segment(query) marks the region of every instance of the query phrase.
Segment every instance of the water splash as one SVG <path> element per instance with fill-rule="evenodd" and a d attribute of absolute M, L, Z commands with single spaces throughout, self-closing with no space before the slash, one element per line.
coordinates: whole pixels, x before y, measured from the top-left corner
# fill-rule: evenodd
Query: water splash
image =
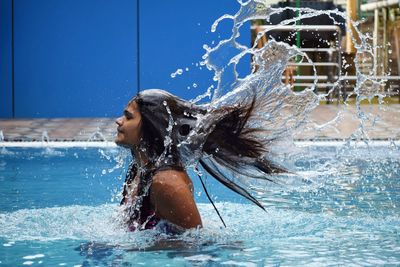
<path fill-rule="evenodd" d="M 209 98 L 211 99 L 212 93 L 211 91 L 214 89 L 214 85 L 210 85 L 207 89 L 205 93 L 199 95 L 195 98 L 189 101 L 194 104 L 195 104 L 208 97 Z"/>
<path fill-rule="evenodd" d="M 87 142 L 101 141 L 105 142 L 107 141 L 106 137 L 102 134 L 99 128 L 97 128 L 96 132 L 95 132 L 88 138 Z"/>
<path fill-rule="evenodd" d="M 58 151 L 50 146 L 50 144 L 51 140 L 47 131 L 46 130 L 42 132 L 41 142 L 44 149 L 45 150 L 39 153 L 38 152 L 38 156 L 51 157 L 58 156 L 62 157 L 65 156 L 65 153 Z"/>
<path fill-rule="evenodd" d="M 217 32 L 219 24 L 225 20 L 233 20 L 232 35 L 212 45 L 204 45 L 205 53 L 200 65 L 205 66 L 214 73 L 214 79 L 217 83 L 217 88 L 209 87 L 206 93 L 195 98 L 191 103 L 196 103 L 208 96 L 211 100 L 206 109 L 237 105 L 253 95 L 257 101 L 256 114 L 247 121 L 249 127 L 266 129 L 262 139 L 270 142 L 272 146 L 280 146 L 283 140 L 291 147 L 287 150 L 272 148 L 268 153 L 278 160 L 295 162 L 304 158 L 307 152 L 303 150 L 296 154 L 292 136 L 306 131 L 319 132 L 326 130 L 339 132 L 338 127 L 339 123 L 346 119 L 345 109 L 350 103 L 350 97 L 343 99 L 338 98 L 338 105 L 344 105 L 333 116 L 320 123 L 310 123 L 310 114 L 325 100 L 340 88 L 350 78 L 345 68 L 350 64 L 345 59 L 341 64 L 344 68 L 337 75 L 329 90 L 317 93 L 318 69 L 315 63 L 307 54 L 297 47 L 271 39 L 262 44 L 262 37 L 281 26 L 294 26 L 300 20 L 324 15 L 329 17 L 333 25 L 342 26 L 340 20 L 349 21 L 351 27 L 346 29 L 356 49 L 354 57 L 355 77 L 354 89 L 349 96 L 354 96 L 355 102 L 357 124 L 342 149 L 338 149 L 335 160 L 328 160 L 311 171 L 298 173 L 299 177 L 283 177 L 287 185 L 291 183 L 290 188 L 296 191 L 311 191 L 326 185 L 325 175 L 340 177 L 351 171 L 353 178 L 360 175 L 346 164 L 336 165 L 337 161 L 348 162 L 348 157 L 352 157 L 353 150 L 359 141 L 369 144 L 368 129 L 379 123 L 379 118 L 367 113 L 361 106 L 361 101 L 378 98 L 380 106 L 385 95 L 381 90 L 384 80 L 371 72 L 362 71 L 362 65 L 368 56 L 373 64 L 372 69 L 376 68 L 377 59 L 370 35 L 361 32 L 359 22 L 349 20 L 346 13 L 336 10 L 316 10 L 308 8 L 301 8 L 298 17 L 284 20 L 278 25 L 272 25 L 260 31 L 251 47 L 240 42 L 240 30 L 248 30 L 245 25 L 254 20 L 271 21 L 271 16 L 290 11 L 295 12 L 299 9 L 289 7 L 283 8 L 272 8 L 263 1 L 251 0 L 241 3 L 240 10 L 234 15 L 225 14 L 215 21 L 211 28 L 211 32 Z M 313 81 L 301 91 L 295 91 L 281 81 L 284 72 L 296 58 L 311 65 Z M 178 145 L 181 155 L 187 166 L 192 166 L 201 155 L 201 147 L 194 151 L 190 147 L 201 134 L 208 134 L 201 131 L 211 118 L 201 114 L 197 116 L 198 122 L 186 140 Z M 258 186 L 250 183 L 239 174 L 229 173 L 233 179 L 256 191 L 265 192 L 265 183 Z M 247 56 L 252 59 L 252 69 L 244 75 L 238 75 L 237 67 Z M 339 185 L 332 182 L 335 190 L 344 190 L 347 185 L 356 182 L 352 180 Z M 339 58 L 344 57 L 344 52 L 339 50 Z M 298 170 L 294 165 L 291 170 Z M 303 127 L 307 122 L 307 128 Z M 338 41 L 335 45 L 340 46 Z"/>
<path fill-rule="evenodd" d="M 42 144 L 42 148 L 43 146 L 45 150 L 46 151 L 42 152 L 43 155 L 48 156 L 52 155 L 54 151 L 55 150 L 49 147 L 49 143 L 50 139 L 47 131 L 43 131 L 42 134 L 41 140 Z"/>
<path fill-rule="evenodd" d="M 171 78 L 174 78 L 178 75 L 182 75 L 183 74 L 183 70 L 182 69 L 178 69 L 174 72 L 170 74 Z M 186 71 L 188 71 L 188 68 L 186 68 Z"/>
<path fill-rule="evenodd" d="M 110 162 L 115 162 L 114 166 L 110 168 L 101 170 L 103 175 L 107 173 L 111 173 L 117 170 L 122 170 L 126 166 L 129 158 L 130 160 L 130 151 L 128 150 L 122 149 L 118 149 L 118 153 L 115 153 L 115 151 L 111 151 L 102 149 L 98 149 L 101 158 L 103 158 Z M 122 171 L 119 176 L 117 178 L 122 181 Z"/>
<path fill-rule="evenodd" d="M 173 127 L 175 124 L 173 117 L 171 113 L 170 107 L 169 107 L 167 102 L 165 101 L 163 101 L 163 105 L 165 108 L 167 112 L 169 117 L 167 129 L 166 129 L 168 134 L 165 136 L 164 141 L 164 150 L 159 158 L 157 159 L 156 166 L 161 166 L 164 164 L 168 164 L 168 158 L 166 158 L 166 155 L 170 152 L 172 143 L 172 133 Z"/>
<path fill-rule="evenodd" d="M 253 45 L 249 47 L 239 42 L 240 32 L 245 24 L 254 20 L 260 20 L 270 21 L 271 17 L 288 11 L 295 12 L 299 9 L 289 7 L 281 8 L 272 8 L 264 1 L 256 0 L 245 1 L 239 1 L 241 8 L 235 15 L 225 14 L 215 21 L 211 28 L 211 32 L 217 32 L 219 23 L 225 20 L 233 20 L 232 33 L 230 37 L 220 41 L 214 46 L 204 46 L 205 51 L 202 64 L 214 73 L 214 79 L 219 84 L 212 93 L 212 100 L 211 104 L 215 107 L 237 103 L 246 96 L 255 92 L 260 102 L 265 101 L 264 109 L 259 114 L 264 121 L 260 124 L 270 130 L 268 135 L 270 139 L 293 135 L 296 130 L 307 121 L 309 114 L 318 106 L 320 101 L 325 99 L 340 87 L 343 82 L 347 80 L 347 73 L 340 73 L 328 92 L 319 94 L 315 93 L 318 73 L 314 62 L 303 52 L 299 48 L 280 42 L 271 39 L 260 47 L 259 45 L 266 34 L 282 26 L 295 25 L 299 20 L 326 15 L 331 19 L 333 25 L 342 25 L 339 19 L 347 20 L 347 14 L 337 10 L 316 10 L 308 8 L 301 8 L 298 17 L 284 20 L 278 25 L 274 25 L 259 32 L 256 37 Z M 376 57 L 371 41 L 371 37 L 367 34 L 363 34 L 359 29 L 359 22 L 350 21 L 350 28 L 346 28 L 351 37 L 356 50 L 354 59 L 356 79 L 355 87 L 357 115 L 360 123 L 352 138 L 359 139 L 368 137 L 363 127 L 366 115 L 361 108 L 361 101 L 365 99 L 370 100 L 375 97 L 382 99 L 384 95 L 380 89 L 384 81 L 370 73 L 363 73 L 361 69 L 362 60 L 367 56 L 372 58 L 372 62 L 376 62 Z M 299 92 L 294 92 L 289 87 L 282 83 L 281 77 L 292 60 L 300 57 L 312 66 L 314 79 L 312 85 Z M 237 67 L 244 58 L 251 56 L 253 69 L 243 78 L 239 78 Z M 318 128 L 330 127 L 340 120 L 341 112 L 335 117 L 321 125 L 314 125 Z M 375 64 L 372 68 L 378 67 Z M 258 123 L 254 121 L 249 123 Z"/>
<path fill-rule="evenodd" d="M 43 131 L 42 134 L 41 141 L 44 146 L 48 146 L 48 144 L 50 140 L 49 136 L 47 131 Z"/>
<path fill-rule="evenodd" d="M 4 135 L 2 130 L 0 130 L 0 145 L 2 142 L 3 144 L 5 140 Z M 1 154 L 4 155 L 8 153 L 8 150 L 3 146 L 1 149 Z"/>
<path fill-rule="evenodd" d="M 353 218 L 345 217 L 337 218 L 329 214 L 317 214 L 286 210 L 271 209 L 268 213 L 260 213 L 256 206 L 231 203 L 219 203 L 218 208 L 224 211 L 230 217 L 229 228 L 223 230 L 215 217 L 211 205 L 200 204 L 199 208 L 204 217 L 205 225 L 204 229 L 188 231 L 180 236 L 168 236 L 157 230 L 147 231 L 126 232 L 118 221 L 118 209 L 113 205 L 104 205 L 96 207 L 84 206 L 76 206 L 20 210 L 12 213 L 0 214 L 0 221 L 4 227 L 0 228 L 0 234 L 11 246 L 15 246 L 22 242 L 30 244 L 35 242 L 76 241 L 74 244 L 84 241 L 91 243 L 93 250 L 101 250 L 108 247 L 111 257 L 114 250 L 126 249 L 131 254 L 137 257 L 143 256 L 147 257 L 152 250 L 156 250 L 158 261 L 162 255 L 162 246 L 157 246 L 157 242 L 175 241 L 167 252 L 173 253 L 176 259 L 190 256 L 190 247 L 194 248 L 194 255 L 200 255 L 199 251 L 225 260 L 232 259 L 232 253 L 226 253 L 230 248 L 237 252 L 236 260 L 243 260 L 247 258 L 269 258 L 278 256 L 287 259 L 289 266 L 298 264 L 297 249 L 304 253 L 302 260 L 311 263 L 317 257 L 319 264 L 327 265 L 340 262 L 344 264 L 358 260 L 377 259 L 396 265 L 399 261 L 393 252 L 399 248 L 398 241 L 393 233 L 399 230 L 399 216 L 391 216 L 385 219 L 365 215 Z M 144 254 L 142 250 L 137 254 L 132 254 L 141 249 L 150 251 Z M 385 242 L 371 242 L 371 232 L 375 241 L 380 240 Z M 342 258 L 337 258 L 338 251 L 342 251 Z M 388 258 L 381 254 L 387 253 L 393 257 Z M 247 218 L 246 224 L 243 223 L 243 217 Z M 312 251 L 317 253 L 306 253 Z"/>

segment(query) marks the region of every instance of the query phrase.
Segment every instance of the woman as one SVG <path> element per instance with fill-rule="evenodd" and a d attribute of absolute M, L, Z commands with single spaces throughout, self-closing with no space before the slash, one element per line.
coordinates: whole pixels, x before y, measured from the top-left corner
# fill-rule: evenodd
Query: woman
<path fill-rule="evenodd" d="M 140 230 L 154 228 L 161 220 L 181 229 L 186 229 L 202 227 L 202 221 L 193 197 L 193 185 L 185 170 L 186 166 L 197 166 L 197 161 L 204 170 L 227 187 L 250 200 L 262 208 L 261 204 L 244 189 L 230 179 L 227 175 L 225 170 L 229 170 L 246 177 L 270 180 L 270 174 L 285 172 L 284 169 L 272 163 L 265 158 L 270 140 L 262 138 L 263 129 L 252 127 L 250 122 L 255 116 L 257 109 L 262 103 L 257 103 L 255 95 L 249 97 L 240 104 L 215 108 L 206 105 L 202 106 L 193 104 L 161 90 L 152 89 L 141 92 L 129 102 L 122 116 L 116 120 L 118 133 L 116 140 L 117 144 L 131 149 L 134 160 L 130 165 L 124 185 L 122 204 L 125 209 L 125 218 L 130 230 Z"/>

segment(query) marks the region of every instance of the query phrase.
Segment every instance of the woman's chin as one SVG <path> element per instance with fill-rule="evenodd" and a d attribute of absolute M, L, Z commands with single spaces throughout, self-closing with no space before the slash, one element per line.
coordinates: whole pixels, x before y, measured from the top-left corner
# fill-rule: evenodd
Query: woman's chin
<path fill-rule="evenodd" d="M 113 141 L 117 144 L 115 145 L 122 146 L 126 146 L 122 140 L 121 141 L 118 137 Z"/>
<path fill-rule="evenodd" d="M 116 145 L 117 145 L 121 147 L 127 148 L 131 148 L 134 147 L 130 144 L 128 144 L 122 141 L 117 138 L 116 140 L 115 138 L 115 141 Z"/>

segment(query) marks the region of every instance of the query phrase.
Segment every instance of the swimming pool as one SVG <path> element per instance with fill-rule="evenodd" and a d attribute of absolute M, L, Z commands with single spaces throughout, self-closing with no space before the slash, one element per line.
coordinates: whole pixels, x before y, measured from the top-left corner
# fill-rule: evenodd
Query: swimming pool
<path fill-rule="evenodd" d="M 282 160 L 297 174 L 280 178 L 280 184 L 252 184 L 253 193 L 267 208 L 267 213 L 238 197 L 208 178 L 208 187 L 228 227 L 224 228 L 199 186 L 196 176 L 192 175 L 196 190 L 195 195 L 203 219 L 204 229 L 190 231 L 181 236 L 169 236 L 154 230 L 131 233 L 126 232 L 118 222 L 118 209 L 119 195 L 129 157 L 125 151 L 114 147 L 71 148 L 0 148 L 0 266 L 38 265 L 43 266 L 189 266 L 238 266 L 361 265 L 365 266 L 388 265 L 400 265 L 400 147 L 394 144 L 354 146 L 327 142 L 323 144 L 301 144 L 290 149 L 290 153 L 284 153 Z"/>

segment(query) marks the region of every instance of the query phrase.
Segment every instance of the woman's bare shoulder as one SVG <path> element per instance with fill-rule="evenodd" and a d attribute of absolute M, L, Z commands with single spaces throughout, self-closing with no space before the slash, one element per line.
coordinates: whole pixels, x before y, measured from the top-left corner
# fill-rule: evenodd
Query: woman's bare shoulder
<path fill-rule="evenodd" d="M 175 186 L 181 184 L 191 185 L 192 183 L 186 171 L 184 170 L 176 170 L 172 169 L 170 170 L 162 170 L 155 173 L 152 179 L 153 180 L 152 184 L 154 185 L 171 186 Z"/>
<path fill-rule="evenodd" d="M 168 221 L 185 229 L 194 228 L 202 225 L 201 218 L 193 197 L 193 187 L 190 179 L 185 171 L 175 170 L 164 170 L 156 173 L 153 177 L 150 193 L 150 200 L 155 209 L 156 215 L 160 218 Z"/>

